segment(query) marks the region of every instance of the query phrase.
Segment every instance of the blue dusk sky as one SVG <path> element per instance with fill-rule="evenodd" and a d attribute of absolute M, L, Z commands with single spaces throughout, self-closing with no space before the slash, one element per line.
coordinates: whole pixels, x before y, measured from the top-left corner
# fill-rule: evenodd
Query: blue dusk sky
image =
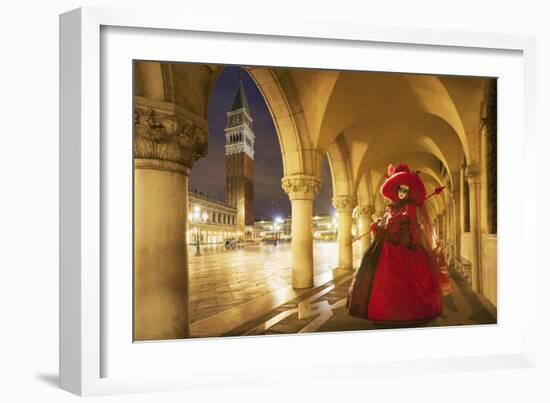
<path fill-rule="evenodd" d="M 253 130 L 255 134 L 254 195 L 255 220 L 271 219 L 275 216 L 290 216 L 290 202 L 287 196 L 281 188 L 281 179 L 283 175 L 283 167 L 279 143 L 270 113 L 262 96 L 252 79 L 245 70 L 235 66 L 227 66 L 218 77 L 209 101 L 208 110 L 208 117 L 209 145 L 207 157 L 198 160 L 194 165 L 190 175 L 190 187 L 204 192 L 221 200 L 225 200 L 225 141 L 224 128 L 226 124 L 226 113 L 231 106 L 236 92 L 239 76 L 241 77 L 253 120 Z M 323 186 L 314 203 L 314 214 L 330 214 L 332 210 L 331 202 L 332 192 L 331 180 L 328 162 L 325 156 L 322 171 Z"/>

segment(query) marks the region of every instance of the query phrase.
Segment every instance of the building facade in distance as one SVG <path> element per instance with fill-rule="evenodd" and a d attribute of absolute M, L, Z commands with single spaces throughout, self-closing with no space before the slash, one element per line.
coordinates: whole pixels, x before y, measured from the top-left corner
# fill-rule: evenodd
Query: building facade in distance
<path fill-rule="evenodd" d="M 226 182 L 225 193 L 225 202 L 216 199 L 198 190 L 189 190 L 189 217 L 187 243 L 196 244 L 198 239 L 200 244 L 223 243 L 226 239 L 253 240 L 254 218 L 254 133 L 252 129 L 252 119 L 241 78 L 238 83 L 232 105 L 227 114 L 227 124 L 224 130 L 226 138 L 225 151 L 226 160 L 225 171 Z"/>
<path fill-rule="evenodd" d="M 291 226 L 292 220 L 291 216 L 283 218 L 276 218 L 273 220 L 259 220 L 254 223 L 254 239 L 268 242 L 277 240 L 282 241 L 291 241 Z M 338 220 L 337 216 L 327 215 L 315 215 L 312 219 L 312 234 L 314 240 L 320 240 L 333 241 L 337 239 L 338 229 Z M 353 222 L 352 230 L 354 237 L 357 232 L 355 221 Z"/>
<path fill-rule="evenodd" d="M 200 244 L 209 244 L 222 243 L 227 239 L 236 239 L 243 235 L 236 229 L 237 209 L 229 205 L 224 202 L 197 190 L 189 189 L 189 215 L 187 237 L 188 244 L 196 244 L 198 239 Z"/>

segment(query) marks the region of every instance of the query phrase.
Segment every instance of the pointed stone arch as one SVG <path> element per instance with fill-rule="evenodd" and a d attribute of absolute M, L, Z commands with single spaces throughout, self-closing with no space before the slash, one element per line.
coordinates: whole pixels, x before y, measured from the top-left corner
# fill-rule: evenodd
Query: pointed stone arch
<path fill-rule="evenodd" d="M 346 195 L 355 195 L 355 188 L 352 173 L 349 154 L 347 145 L 343 136 L 339 136 L 328 148 L 327 155 L 331 173 L 333 194 L 334 197 Z"/>
<path fill-rule="evenodd" d="M 246 69 L 256 84 L 264 98 L 272 117 L 280 144 L 285 176 L 296 175 L 309 175 L 318 177 L 321 170 L 321 166 L 324 155 L 324 151 L 315 149 L 311 146 L 309 131 L 304 115 L 302 106 L 293 83 L 284 69 L 275 69 L 263 67 L 247 67 Z"/>
<path fill-rule="evenodd" d="M 372 185 L 371 170 L 362 173 L 358 181 L 357 191 L 358 203 L 359 206 L 374 206 L 374 198 L 375 198 L 374 194 L 375 190 Z"/>
<path fill-rule="evenodd" d="M 409 74 L 403 76 L 407 81 L 412 92 L 416 94 L 419 102 L 422 104 L 422 109 L 427 113 L 438 117 L 445 121 L 454 131 L 460 140 L 467 162 L 471 160 L 469 143 L 463 122 L 456 105 L 453 99 L 439 77 L 424 75 L 413 75 Z"/>

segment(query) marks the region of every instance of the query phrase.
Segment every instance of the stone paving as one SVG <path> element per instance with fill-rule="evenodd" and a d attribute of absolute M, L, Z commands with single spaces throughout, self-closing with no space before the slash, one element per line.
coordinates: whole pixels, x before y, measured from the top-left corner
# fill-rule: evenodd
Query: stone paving
<path fill-rule="evenodd" d="M 189 250 L 190 292 L 190 318 L 192 323 L 265 295 L 272 293 L 276 290 L 287 287 L 291 285 L 291 250 L 290 243 L 280 243 L 279 245 L 265 244 L 249 245 L 242 249 L 225 251 L 219 248 L 217 253 L 209 251 L 201 256 L 194 256 L 193 246 Z M 332 270 L 337 266 L 338 247 L 336 242 L 314 242 L 314 271 L 316 275 Z"/>
<path fill-rule="evenodd" d="M 314 249 L 315 288 L 303 290 L 293 290 L 291 286 L 291 255 L 290 244 L 268 245 L 250 245 L 243 249 L 206 254 L 198 257 L 190 256 L 190 302 L 192 337 L 229 336 L 323 332 L 378 329 L 386 327 L 350 316 L 345 307 L 345 299 L 354 272 L 336 270 L 338 246 L 335 242 L 315 242 Z M 451 271 L 453 292 L 444 298 L 444 310 L 442 315 L 433 322 L 416 326 L 444 326 L 486 324 L 496 324 L 496 310 L 485 297 L 472 291 L 468 284 L 457 274 Z M 360 257 L 357 244 L 354 248 L 355 267 L 359 264 Z"/>
<path fill-rule="evenodd" d="M 345 275 L 309 293 L 278 307 L 268 314 L 226 334 L 228 336 L 270 334 L 282 334 L 366 330 L 399 327 L 394 325 L 383 325 L 349 315 L 345 306 L 345 302 L 351 281 L 351 275 Z M 496 324 L 496 310 L 484 296 L 473 292 L 469 286 L 457 273 L 451 271 L 453 291 L 450 295 L 445 296 L 443 300 L 444 308 L 442 315 L 432 322 L 415 326 L 403 325 L 403 327 L 449 326 L 487 324 Z"/>

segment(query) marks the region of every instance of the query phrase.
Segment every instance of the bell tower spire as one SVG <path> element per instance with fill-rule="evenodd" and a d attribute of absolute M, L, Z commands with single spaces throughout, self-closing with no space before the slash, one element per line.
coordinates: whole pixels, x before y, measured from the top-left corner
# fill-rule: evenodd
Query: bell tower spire
<path fill-rule="evenodd" d="M 244 88 L 241 74 L 240 73 L 232 104 L 227 114 L 227 123 L 225 129 L 226 141 L 225 145 L 226 165 L 226 203 L 235 206 L 237 210 L 237 228 L 245 234 L 245 226 L 254 225 L 253 197 L 254 169 L 254 141 L 255 137 L 252 127 L 253 120 L 251 116 L 248 102 Z"/>

